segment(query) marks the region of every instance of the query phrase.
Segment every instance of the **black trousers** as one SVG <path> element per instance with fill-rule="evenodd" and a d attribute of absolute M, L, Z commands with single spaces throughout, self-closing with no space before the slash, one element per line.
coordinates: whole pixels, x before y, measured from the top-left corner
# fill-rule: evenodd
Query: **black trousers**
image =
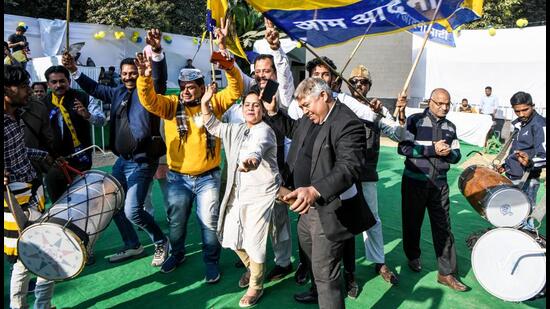
<path fill-rule="evenodd" d="M 433 241 L 436 255 L 438 262 L 438 270 L 441 275 L 445 275 L 457 273 L 456 253 L 454 237 L 451 231 L 451 226 L 449 212 L 450 201 L 449 200 L 449 188 L 447 184 L 440 186 L 436 186 L 429 182 L 419 181 L 403 175 L 401 188 L 402 198 L 402 221 L 403 245 L 406 256 L 410 260 L 419 258 L 421 254 L 420 245 L 420 239 L 421 229 L 426 209 L 427 209 L 430 221 Z"/>
<path fill-rule="evenodd" d="M 316 209 L 310 209 L 307 214 L 300 216 L 298 224 L 298 233 L 300 244 L 310 263 L 313 274 L 314 289 L 316 289 L 318 294 L 319 307 L 322 309 L 335 309 L 344 308 L 344 295 L 341 288 L 341 278 L 340 261 L 342 260 L 344 241 L 337 242 L 327 239 L 321 225 L 319 214 Z"/>
<path fill-rule="evenodd" d="M 48 171 L 45 176 L 45 180 L 46 190 L 50 199 L 52 203 L 55 203 L 64 193 L 66 191 L 69 184 L 68 180 L 62 170 L 58 167 L 52 166 Z M 77 165 L 75 164 L 70 166 L 82 172 L 90 170 L 91 166 L 87 164 L 83 165 Z M 67 171 L 73 180 L 79 175 L 71 171 Z"/>

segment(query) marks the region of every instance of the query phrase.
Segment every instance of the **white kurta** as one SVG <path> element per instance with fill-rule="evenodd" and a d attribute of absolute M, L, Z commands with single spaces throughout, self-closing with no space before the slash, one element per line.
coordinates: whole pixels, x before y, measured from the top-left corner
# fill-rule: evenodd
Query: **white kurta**
<path fill-rule="evenodd" d="M 226 191 L 220 209 L 220 215 L 218 223 L 218 236 L 222 246 L 233 250 L 244 249 L 255 263 L 265 263 L 267 239 L 270 228 L 275 199 L 281 182 L 277 164 L 277 147 L 275 133 L 267 124 L 261 122 L 249 128 L 244 124 L 232 124 L 222 123 L 213 116 L 206 125 L 207 130 L 214 135 L 222 138 L 227 159 L 228 174 Z M 245 173 L 237 171 L 240 162 L 247 158 L 256 158 L 259 162 L 258 169 Z"/>

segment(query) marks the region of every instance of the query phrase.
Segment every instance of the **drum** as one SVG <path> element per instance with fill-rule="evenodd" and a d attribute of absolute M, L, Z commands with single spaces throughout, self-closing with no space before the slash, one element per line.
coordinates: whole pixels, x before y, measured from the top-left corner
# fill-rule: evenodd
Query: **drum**
<path fill-rule="evenodd" d="M 472 207 L 484 218 L 497 227 L 517 227 L 527 218 L 530 212 L 531 208 L 529 199 L 527 195 L 513 184 L 509 179 L 503 176 L 492 169 L 484 166 L 472 165 L 465 169 L 461 174 L 459 178 L 458 185 L 461 192 L 466 198 Z"/>
<path fill-rule="evenodd" d="M 528 300 L 545 291 L 546 283 L 546 243 L 544 239 L 528 232 L 511 228 L 496 228 L 482 235 L 473 247 L 471 259 L 472 266 L 476 279 L 487 292 L 503 300 L 516 302 Z"/>
<path fill-rule="evenodd" d="M 63 280 L 73 278 L 81 272 L 86 262 L 87 252 L 91 250 L 100 233 L 108 226 L 114 213 L 122 208 L 125 196 L 123 188 L 114 177 L 103 171 L 86 171 L 82 176 L 76 178 L 59 200 L 44 214 L 37 223 L 31 225 L 21 232 L 18 242 L 18 252 L 19 258 L 26 268 L 38 276 L 51 280 Z"/>

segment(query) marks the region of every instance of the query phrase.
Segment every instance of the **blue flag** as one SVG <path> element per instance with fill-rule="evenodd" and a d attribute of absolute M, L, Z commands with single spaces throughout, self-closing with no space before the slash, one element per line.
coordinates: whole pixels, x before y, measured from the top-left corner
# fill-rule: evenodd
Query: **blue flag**
<path fill-rule="evenodd" d="M 438 3 L 442 1 L 436 20 L 440 24 L 431 33 L 434 39 L 445 41 L 443 33 L 437 32 L 444 28 L 449 32 L 461 25 L 475 20 L 481 17 L 482 0 L 299 0 L 245 0 L 261 12 L 277 26 L 295 40 L 300 40 L 314 47 L 321 47 L 329 45 L 343 43 L 349 40 L 365 35 L 366 29 L 368 29 L 367 35 L 377 35 L 409 30 L 428 23 L 433 19 L 433 15 Z M 417 34 L 421 29 L 411 31 Z"/>

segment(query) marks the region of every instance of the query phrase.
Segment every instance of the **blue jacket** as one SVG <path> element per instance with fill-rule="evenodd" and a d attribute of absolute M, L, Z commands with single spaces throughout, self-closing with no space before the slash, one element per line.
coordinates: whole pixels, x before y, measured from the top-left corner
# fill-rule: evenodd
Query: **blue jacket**
<path fill-rule="evenodd" d="M 425 112 L 415 114 L 407 118 L 407 130 L 415 136 L 415 141 L 404 141 L 399 143 L 398 148 L 398 153 L 406 156 L 405 165 L 404 176 L 418 180 L 432 183 L 437 186 L 442 186 L 447 184 L 447 172 L 450 168 L 450 164 L 458 163 L 461 159 L 460 146 L 456 133 L 456 128 L 454 124 L 445 118 L 439 120 L 426 108 Z M 436 154 L 434 143 L 443 139 L 451 148 L 451 153 L 447 156 L 443 157 Z"/>
<path fill-rule="evenodd" d="M 131 89 L 131 101 L 129 113 L 129 125 L 133 136 L 139 145 L 137 151 L 133 154 L 135 158 L 146 151 L 147 143 L 150 141 L 152 133 L 159 132 L 159 128 L 152 130 L 152 125 L 159 126 L 159 121 L 158 117 L 150 113 L 144 108 L 139 99 L 136 89 Z M 90 95 L 106 103 L 110 103 L 112 114 L 110 118 L 110 144 L 114 154 L 119 155 L 113 147 L 116 136 L 114 136 L 115 120 L 114 113 L 117 111 L 129 90 L 123 85 L 112 87 L 100 84 L 82 73 L 76 81 L 83 90 Z M 155 85 L 166 85 L 166 60 L 165 58 L 160 62 L 153 62 L 153 72 L 161 78 L 155 81 Z M 164 86 L 164 90 L 167 88 Z"/>
<path fill-rule="evenodd" d="M 532 170 L 528 178 L 539 178 L 541 171 L 546 165 L 546 125 L 545 118 L 543 117 L 534 110 L 532 117 L 525 123 L 522 123 L 518 118 L 512 122 L 513 129 L 518 132 L 512 143 L 508 157 L 505 160 L 506 176 L 512 180 L 517 180 L 522 177 L 526 168 L 521 165 L 514 154 L 514 151 L 519 150 L 527 153 L 529 156 Z"/>

